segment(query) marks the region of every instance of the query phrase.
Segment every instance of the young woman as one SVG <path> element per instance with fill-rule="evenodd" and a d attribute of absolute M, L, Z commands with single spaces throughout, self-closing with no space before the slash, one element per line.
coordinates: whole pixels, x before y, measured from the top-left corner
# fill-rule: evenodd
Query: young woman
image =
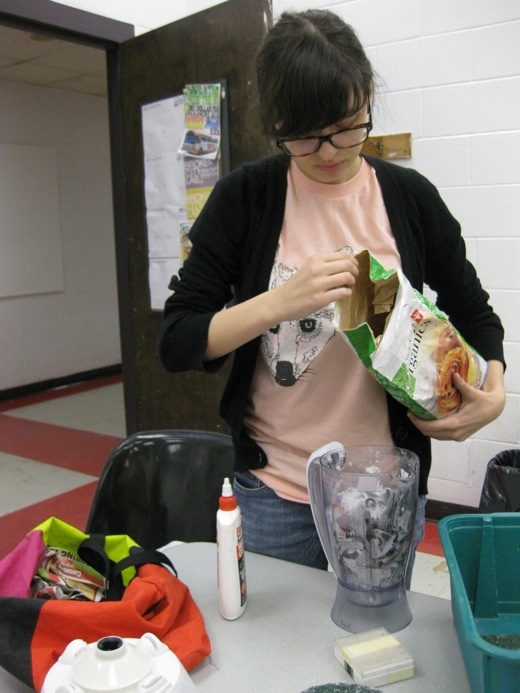
<path fill-rule="evenodd" d="M 415 171 L 360 154 L 372 126 L 373 70 L 352 28 L 330 11 L 309 11 L 284 14 L 268 33 L 256 59 L 259 108 L 265 134 L 276 144 L 280 153 L 240 167 L 218 183 L 192 229 L 193 250 L 179 275 L 172 280 L 173 295 L 166 301 L 164 326 L 159 347 L 161 361 L 169 371 L 196 369 L 214 373 L 234 351 L 233 367 L 221 403 L 221 414 L 231 428 L 236 451 L 235 491 L 242 510 L 245 541 L 247 549 L 318 567 L 327 566 L 313 522 L 306 489 L 305 468 L 310 453 L 326 443 L 395 445 L 415 451 L 420 459 L 420 495 L 415 544 L 422 538 L 427 481 L 431 462 L 430 438 L 462 441 L 498 416 L 504 407 L 502 327 L 468 259 L 459 227 L 431 183 Z M 437 303 L 469 343 L 490 363 L 483 390 L 476 390 L 456 376 L 455 383 L 463 398 L 459 411 L 433 423 L 418 420 L 384 392 L 332 326 L 333 302 L 350 295 L 359 271 L 353 252 L 366 247 L 386 268 L 401 268 L 414 287 L 421 291 L 426 283 L 437 293 Z"/>

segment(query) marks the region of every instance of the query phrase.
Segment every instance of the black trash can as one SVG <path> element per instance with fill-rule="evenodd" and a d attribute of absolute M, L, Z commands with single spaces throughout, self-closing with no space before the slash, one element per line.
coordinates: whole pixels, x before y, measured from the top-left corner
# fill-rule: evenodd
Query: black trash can
<path fill-rule="evenodd" d="M 513 449 L 500 452 L 489 461 L 481 495 L 479 509 L 482 513 L 503 512 L 520 512 L 520 449 Z"/>

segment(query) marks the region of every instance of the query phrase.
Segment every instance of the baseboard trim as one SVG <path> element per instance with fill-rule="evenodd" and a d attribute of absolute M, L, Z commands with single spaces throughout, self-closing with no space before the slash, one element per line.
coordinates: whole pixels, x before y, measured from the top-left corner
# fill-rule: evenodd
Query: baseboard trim
<path fill-rule="evenodd" d="M 469 506 L 445 502 L 437 500 L 428 499 L 426 505 L 426 516 L 427 520 L 437 522 L 444 517 L 457 514 L 472 514 L 480 512 L 478 507 Z"/>
<path fill-rule="evenodd" d="M 0 391 L 0 402 L 4 402 L 40 393 L 46 391 L 79 383 L 122 374 L 122 369 L 121 364 L 114 365 L 69 375 L 25 385 Z"/>

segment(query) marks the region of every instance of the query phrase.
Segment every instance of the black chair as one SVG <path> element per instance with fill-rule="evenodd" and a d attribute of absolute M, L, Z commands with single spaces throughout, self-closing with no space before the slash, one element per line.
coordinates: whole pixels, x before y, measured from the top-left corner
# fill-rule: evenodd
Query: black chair
<path fill-rule="evenodd" d="M 136 433 L 119 444 L 110 454 L 99 479 L 87 522 L 86 533 L 126 534 L 145 548 L 157 548 L 175 540 L 187 542 L 216 540 L 216 514 L 224 477 L 233 478 L 234 454 L 231 437 L 225 434 L 191 430 L 160 430 Z"/>

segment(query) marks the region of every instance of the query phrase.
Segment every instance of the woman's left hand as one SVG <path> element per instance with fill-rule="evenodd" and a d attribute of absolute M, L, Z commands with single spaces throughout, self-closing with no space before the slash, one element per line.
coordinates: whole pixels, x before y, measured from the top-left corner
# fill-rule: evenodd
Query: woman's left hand
<path fill-rule="evenodd" d="M 461 394 L 462 400 L 459 409 L 455 412 L 435 421 L 424 421 L 408 411 L 408 416 L 414 425 L 426 436 L 440 440 L 464 441 L 483 427 L 497 418 L 503 411 L 505 404 L 505 390 L 503 372 L 503 364 L 498 361 L 489 361 L 487 375 L 482 389 L 478 390 L 465 382 L 457 373 L 454 377 L 454 384 Z"/>

